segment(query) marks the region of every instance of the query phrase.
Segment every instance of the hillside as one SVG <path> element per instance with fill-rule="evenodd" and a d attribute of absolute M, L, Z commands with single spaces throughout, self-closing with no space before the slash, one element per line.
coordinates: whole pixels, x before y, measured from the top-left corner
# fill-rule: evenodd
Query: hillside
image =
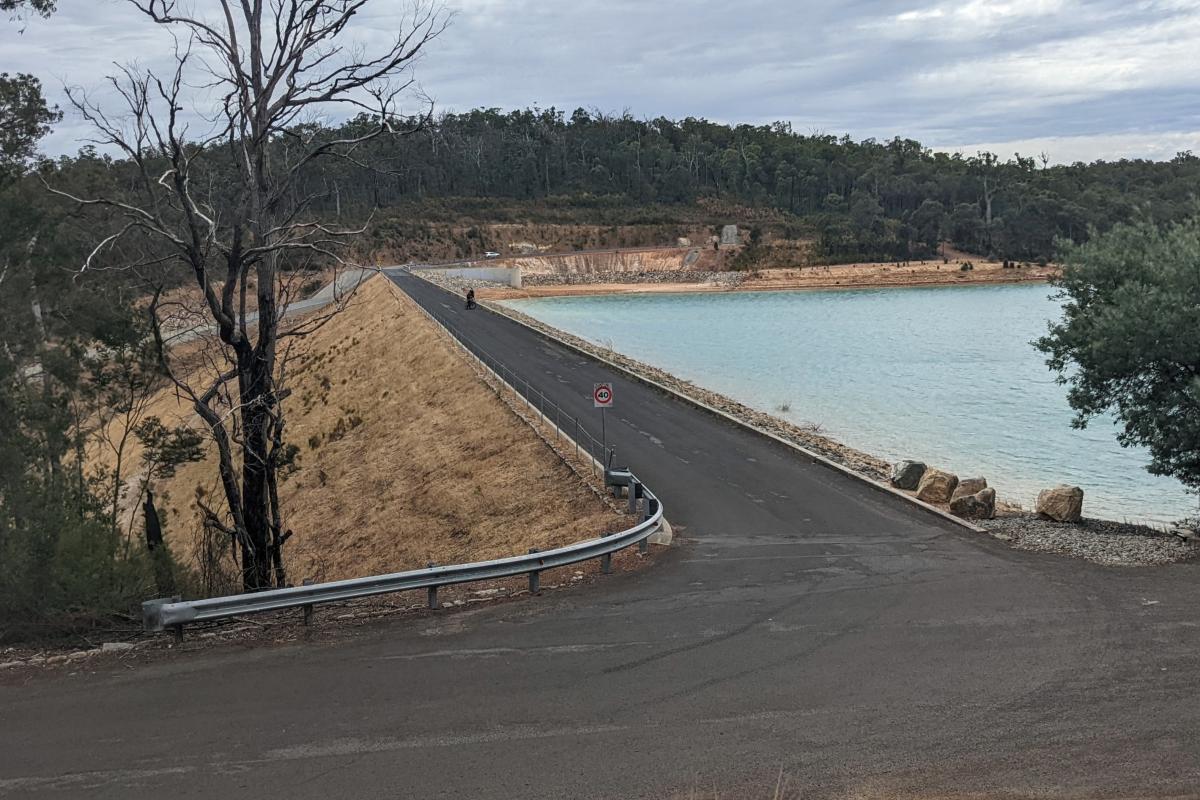
<path fill-rule="evenodd" d="M 386 279 L 378 275 L 362 286 L 351 307 L 297 345 L 289 371 L 288 440 L 299 446 L 298 469 L 280 484 L 281 502 L 287 513 L 283 525 L 295 532 L 284 551 L 290 581 L 325 580 L 508 555 L 566 544 L 625 526 L 623 518 L 613 513 L 486 387 L 437 329 Z M 168 542 L 179 559 L 194 564 L 201 550 L 201 527 L 193 499 L 198 489 L 210 495 L 218 489 L 212 453 L 206 461 L 183 466 L 160 490 Z M 152 412 L 167 420 L 195 420 L 169 391 L 156 398 Z"/>

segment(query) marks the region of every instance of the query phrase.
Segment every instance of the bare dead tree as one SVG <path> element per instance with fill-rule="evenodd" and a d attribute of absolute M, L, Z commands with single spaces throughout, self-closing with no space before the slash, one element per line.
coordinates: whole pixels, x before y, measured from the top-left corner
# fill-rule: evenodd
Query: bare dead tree
<path fill-rule="evenodd" d="M 207 358 L 207 369 L 188 371 L 180 368 L 165 341 L 158 303 L 152 304 L 153 331 L 162 367 L 209 429 L 217 451 L 224 509 L 199 502 L 208 524 L 229 534 L 239 552 L 244 589 L 257 591 L 283 579 L 280 549 L 284 540 L 275 474 L 282 453 L 284 421 L 280 341 L 312 332 L 328 315 L 286 327 L 280 323 L 295 286 L 281 267 L 299 262 L 348 267 L 347 238 L 362 231 L 337 228 L 311 213 L 313 196 L 299 196 L 300 177 L 321 158 L 352 158 L 361 144 L 380 136 L 409 134 L 426 126 L 432 106 L 416 89 L 411 66 L 426 46 L 444 30 L 450 18 L 439 6 L 420 1 L 392 19 L 397 32 L 378 53 L 347 44 L 348 27 L 371 0 L 221 0 L 205 5 L 210 15 L 195 13 L 176 0 L 129 0 L 132 6 L 175 38 L 174 69 L 170 76 L 126 66 L 108 80 L 126 106 L 112 117 L 79 90 L 68 93 L 77 111 L 95 127 L 97 144 L 119 150 L 136 169 L 136 187 L 121 196 L 84 197 L 51 188 L 85 207 L 98 207 L 120 220 L 81 266 L 86 271 L 98 254 L 130 234 L 153 241 L 187 271 L 202 300 L 200 307 L 218 350 Z M 365 115 L 374 123 L 346 138 L 336 138 L 306 120 L 333 103 Z M 198 73 L 209 96 L 219 98 L 207 134 L 192 135 L 183 112 Z M 416 93 L 423 113 L 400 116 L 398 104 Z"/>

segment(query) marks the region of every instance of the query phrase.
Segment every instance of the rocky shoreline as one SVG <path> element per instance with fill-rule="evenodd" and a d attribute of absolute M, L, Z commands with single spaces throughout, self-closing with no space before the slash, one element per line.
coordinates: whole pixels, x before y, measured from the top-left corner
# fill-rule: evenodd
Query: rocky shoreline
<path fill-rule="evenodd" d="M 1054 522 L 1010 504 L 996 502 L 994 518 L 969 520 L 1016 549 L 1068 555 L 1106 566 L 1154 566 L 1192 559 L 1200 550 L 1195 537 L 1185 538 L 1175 533 L 1140 525 L 1088 518 L 1072 523 Z M 831 460 L 877 483 L 890 485 L 892 466 L 888 461 L 848 446 L 822 434 L 818 426 L 796 425 L 704 388 L 659 369 L 555 328 L 501 304 L 487 302 L 489 308 L 641 376 Z M 472 285 L 478 288 L 479 282 L 450 279 L 427 272 L 423 276 L 449 289 L 460 292 Z M 948 513 L 949 503 L 930 503 Z"/>

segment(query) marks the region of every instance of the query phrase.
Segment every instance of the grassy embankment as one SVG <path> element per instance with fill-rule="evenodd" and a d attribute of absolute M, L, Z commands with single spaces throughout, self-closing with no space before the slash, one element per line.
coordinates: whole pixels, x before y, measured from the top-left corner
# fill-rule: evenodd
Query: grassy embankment
<path fill-rule="evenodd" d="M 627 520 L 612 512 L 496 396 L 411 301 L 381 276 L 364 283 L 349 308 L 309 337 L 295 341 L 288 377 L 288 440 L 299 446 L 298 469 L 280 484 L 285 527 L 296 532 L 284 551 L 290 580 L 328 580 L 422 567 L 431 561 L 442 564 L 497 557 L 562 545 L 623 527 Z M 182 466 L 174 477 L 157 487 L 166 520 L 167 542 L 183 563 L 194 564 L 199 550 L 201 524 L 194 500 L 197 490 L 209 495 L 218 508 L 215 456 L 211 451 L 204 461 Z M 191 411 L 169 390 L 155 397 L 150 410 L 168 424 L 200 425 Z"/>

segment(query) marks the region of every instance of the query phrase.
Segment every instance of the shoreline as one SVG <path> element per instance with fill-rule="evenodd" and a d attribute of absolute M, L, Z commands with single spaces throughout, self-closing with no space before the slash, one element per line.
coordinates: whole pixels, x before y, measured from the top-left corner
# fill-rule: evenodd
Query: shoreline
<path fill-rule="evenodd" d="M 620 280 L 624 275 L 618 273 L 560 276 L 571 278 L 571 282 L 539 282 L 544 276 L 536 273 L 526 276 L 526 285 L 521 288 L 493 285 L 480 285 L 476 291 L 481 300 L 535 299 L 547 297 L 650 293 L 700 293 L 840 290 L 894 288 L 929 288 L 988 285 L 1014 285 L 1030 283 L 1048 283 L 1060 274 L 1054 266 L 1005 268 L 999 263 L 985 262 L 977 268 L 965 271 L 949 269 L 955 265 L 934 265 L 902 266 L 885 263 L 836 265 L 828 267 L 780 268 L 719 274 L 729 277 L 721 280 L 672 281 L 670 272 L 644 273 L 626 276 L 631 280 Z M 430 277 L 437 270 L 421 270 Z"/>
<path fill-rule="evenodd" d="M 1086 517 L 1079 523 L 1059 523 L 1042 519 L 1019 505 L 998 499 L 995 518 L 987 520 L 965 520 L 1016 549 L 1073 556 L 1104 566 L 1154 566 L 1190 560 L 1199 552 L 1196 539 L 1186 540 L 1166 530 L 1145 525 Z M 891 463 L 875 455 L 844 444 L 822 433 L 819 427 L 803 427 L 750 407 L 734 399 L 675 376 L 665 370 L 639 361 L 556 328 L 501 303 L 486 302 L 487 308 L 590 354 L 615 363 L 622 368 L 738 419 L 750 427 L 786 440 L 826 458 L 892 491 L 899 491 L 890 484 Z M 948 513 L 948 504 L 936 504 L 935 509 Z M 460 287 L 446 286 L 454 291 Z"/>

